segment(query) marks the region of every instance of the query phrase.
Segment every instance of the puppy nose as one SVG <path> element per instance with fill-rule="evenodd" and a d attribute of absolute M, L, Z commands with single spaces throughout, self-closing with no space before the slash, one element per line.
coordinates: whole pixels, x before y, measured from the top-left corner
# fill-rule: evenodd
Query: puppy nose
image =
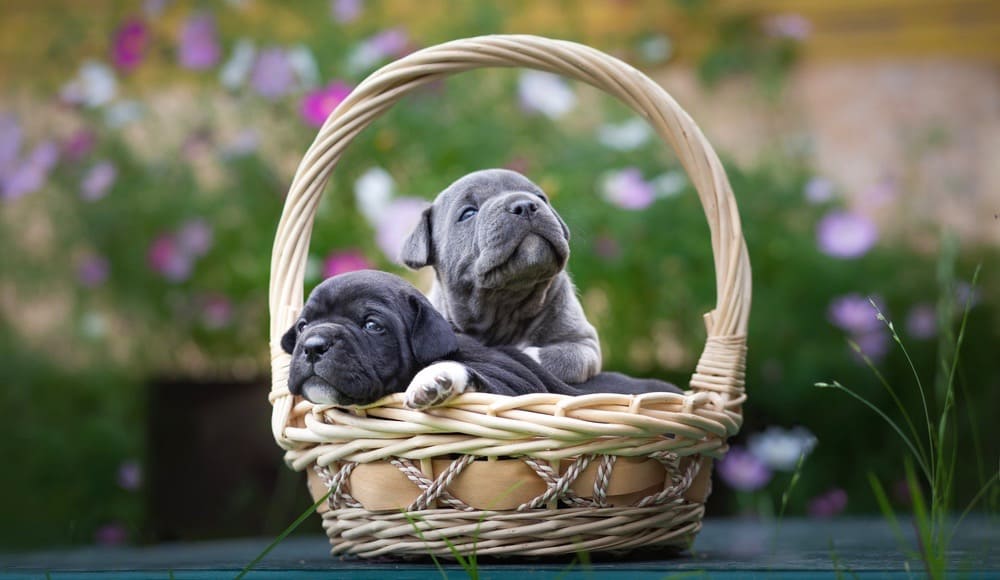
<path fill-rule="evenodd" d="M 509 203 L 506 207 L 506 211 L 512 214 L 524 217 L 530 217 L 537 212 L 539 208 L 539 204 L 532 200 L 522 198 Z"/>
<path fill-rule="evenodd" d="M 318 335 L 314 335 L 309 337 L 302 343 L 303 351 L 308 362 L 316 362 L 322 354 L 329 350 L 331 344 L 325 337 Z"/>

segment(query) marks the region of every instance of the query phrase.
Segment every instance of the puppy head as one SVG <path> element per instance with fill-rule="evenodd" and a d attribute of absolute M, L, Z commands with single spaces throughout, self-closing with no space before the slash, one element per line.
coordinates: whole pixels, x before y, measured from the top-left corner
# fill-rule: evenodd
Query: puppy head
<path fill-rule="evenodd" d="M 313 403 L 344 405 L 368 405 L 393 392 L 402 392 L 421 368 L 457 350 L 457 338 L 449 324 L 411 284 L 396 276 L 378 271 L 358 271 L 338 275 L 323 282 L 312 291 L 299 318 L 280 340 L 283 350 L 292 355 L 289 370 L 289 389 L 292 394 L 301 395 Z"/>
<path fill-rule="evenodd" d="M 424 213 L 420 222 L 405 242 L 401 257 L 402 261 L 413 269 L 432 264 L 445 285 L 451 287 L 472 287 L 484 289 L 511 289 L 548 282 L 564 269 L 569 255 L 569 232 L 565 223 L 552 207 L 543 191 L 521 174 L 509 170 L 491 169 L 472 173 L 458 180 L 442 192 Z"/>

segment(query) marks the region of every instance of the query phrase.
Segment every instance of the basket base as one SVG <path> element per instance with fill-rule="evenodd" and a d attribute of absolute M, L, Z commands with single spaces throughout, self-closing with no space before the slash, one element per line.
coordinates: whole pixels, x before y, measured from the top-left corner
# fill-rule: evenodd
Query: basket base
<path fill-rule="evenodd" d="M 463 555 L 504 556 L 547 556 L 568 555 L 583 552 L 621 552 L 650 547 L 683 550 L 690 546 L 701 527 L 705 504 L 679 499 L 671 502 L 643 508 L 630 507 L 540 509 L 521 512 L 442 509 L 432 509 L 403 513 L 374 512 L 358 508 L 329 510 L 323 514 L 323 524 L 332 545 L 331 554 L 337 556 L 380 557 L 384 556 L 415 557 L 422 556 L 453 557 L 453 550 Z"/>

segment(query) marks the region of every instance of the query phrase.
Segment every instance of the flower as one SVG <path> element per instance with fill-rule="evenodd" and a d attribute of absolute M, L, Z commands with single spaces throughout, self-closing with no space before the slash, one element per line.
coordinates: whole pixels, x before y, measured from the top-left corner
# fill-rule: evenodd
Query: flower
<path fill-rule="evenodd" d="M 91 311 L 87 311 L 81 315 L 79 322 L 80 331 L 82 336 L 89 339 L 99 339 L 103 337 L 107 334 L 107 329 L 108 325 L 106 317 L 102 313 Z"/>
<path fill-rule="evenodd" d="M 362 12 L 362 4 L 361 0 L 332 0 L 330 4 L 331 15 L 334 20 L 341 24 L 346 24 L 354 21 L 358 19 Z"/>
<path fill-rule="evenodd" d="M 231 322 L 233 315 L 233 308 L 232 303 L 226 296 L 215 294 L 217 295 L 211 295 L 203 299 L 201 307 L 201 316 L 202 322 L 206 328 L 213 329 L 220 329 L 225 327 Z"/>
<path fill-rule="evenodd" d="M 193 70 L 204 70 L 215 66 L 220 60 L 221 50 L 214 18 L 210 13 L 198 13 L 188 18 L 182 25 L 179 36 L 177 51 L 178 62 L 182 67 Z"/>
<path fill-rule="evenodd" d="M 380 63 L 391 58 L 397 58 L 405 55 L 410 49 L 409 36 L 403 28 L 391 28 L 378 33 L 362 41 L 347 57 L 347 71 L 356 74 L 364 72 Z"/>
<path fill-rule="evenodd" d="M 967 282 L 961 281 L 956 284 L 954 290 L 954 298 L 960 312 L 964 312 L 967 305 L 970 308 L 974 307 L 981 302 L 981 295 L 978 288 L 976 288 Z"/>
<path fill-rule="evenodd" d="M 640 170 L 634 167 L 629 167 L 619 171 L 606 174 L 601 183 L 601 194 L 609 202 L 621 208 L 631 210 L 640 210 L 646 208 L 654 201 L 655 193 L 654 187 L 648 182 L 644 180 Z"/>
<path fill-rule="evenodd" d="M 127 100 L 114 103 L 107 107 L 104 112 L 104 124 L 110 128 L 120 128 L 141 118 L 143 114 L 143 106 L 138 101 L 132 100 Z"/>
<path fill-rule="evenodd" d="M 834 189 L 834 183 L 828 179 L 821 177 L 812 177 L 806 184 L 804 190 L 804 194 L 807 201 L 812 204 L 821 204 L 829 201 L 833 199 Z"/>
<path fill-rule="evenodd" d="M 857 198 L 858 202 L 864 207 L 871 208 L 876 208 L 884 206 L 894 200 L 897 196 L 897 188 L 894 180 L 887 178 L 875 183 L 863 190 Z"/>
<path fill-rule="evenodd" d="M 827 315 L 830 322 L 841 329 L 853 334 L 868 333 L 882 326 L 877 316 L 879 310 L 884 311 L 880 298 L 876 296 L 869 298 L 856 293 L 852 293 L 838 297 L 833 300 L 828 308 Z M 872 301 L 879 307 L 877 311 Z"/>
<path fill-rule="evenodd" d="M 93 108 L 102 106 L 113 100 L 117 92 L 117 81 L 113 70 L 105 64 L 94 60 L 87 60 L 81 66 L 76 77 L 61 88 L 61 98 L 69 103 Z"/>
<path fill-rule="evenodd" d="M 358 250 L 345 250 L 347 251 L 333 252 L 327 256 L 324 262 L 323 273 L 323 278 L 328 278 L 343 273 L 359 270 L 369 269 L 373 266 L 364 255 Z"/>
<path fill-rule="evenodd" d="M 250 77 L 250 84 L 257 93 L 269 100 L 277 100 L 286 95 L 294 88 L 295 80 L 295 72 L 290 63 L 285 50 L 275 47 L 271 47 L 261 51 L 252 69 Z"/>
<path fill-rule="evenodd" d="M 672 170 L 664 173 L 658 176 L 651 181 L 656 197 L 661 198 L 668 198 L 673 197 L 681 193 L 688 184 L 687 177 L 682 171 Z"/>
<path fill-rule="evenodd" d="M 239 157 L 251 154 L 258 149 L 260 142 L 260 136 L 258 130 L 251 128 L 243 128 L 224 145 L 221 152 L 224 157 L 228 158 Z"/>
<path fill-rule="evenodd" d="M 57 162 L 59 153 L 57 145 L 51 141 L 44 141 L 35 147 L 27 157 L 19 163 L 5 169 L 0 175 L 0 199 L 14 200 L 37 191 L 43 187 L 51 170 Z"/>
<path fill-rule="evenodd" d="M 731 487 L 739 491 L 750 492 L 758 490 L 767 484 L 772 479 L 772 473 L 768 466 L 754 455 L 740 447 L 735 446 L 728 451 L 723 459 L 718 462 L 717 469 L 720 477 Z"/>
<path fill-rule="evenodd" d="M 65 156 L 71 161 L 79 161 L 86 157 L 93 149 L 96 143 L 96 134 L 92 130 L 84 128 L 76 131 L 62 144 L 62 150 Z"/>
<path fill-rule="evenodd" d="M 385 169 L 376 166 L 368 169 L 355 181 L 354 186 L 355 199 L 360 213 L 373 225 L 377 224 L 390 202 L 395 192 L 395 183 L 392 177 Z"/>
<path fill-rule="evenodd" d="M 161 234 L 151 244 L 147 254 L 147 260 L 150 268 L 171 282 L 181 282 L 190 277 L 193 267 L 193 258 L 180 249 L 173 234 Z"/>
<path fill-rule="evenodd" d="M 562 78 L 554 74 L 532 70 L 522 72 L 519 79 L 518 90 L 519 100 L 522 108 L 527 111 L 541 113 L 552 119 L 560 118 L 573 109 L 576 103 L 576 95 Z"/>
<path fill-rule="evenodd" d="M 107 280 L 110 269 L 109 261 L 105 257 L 94 254 L 87 254 L 78 260 L 76 269 L 79 282 L 85 287 L 92 288 L 101 285 Z"/>
<path fill-rule="evenodd" d="M 375 241 L 378 246 L 389 260 L 396 263 L 400 263 L 399 258 L 405 240 L 421 219 L 423 212 L 428 206 L 428 202 L 422 199 L 403 197 L 395 200 L 388 204 L 376 223 Z"/>
<path fill-rule="evenodd" d="M 793 13 L 770 15 L 763 21 L 762 26 L 765 32 L 770 36 L 777 38 L 784 38 L 799 41 L 804 41 L 809 37 L 812 31 L 812 23 L 802 15 Z"/>
<path fill-rule="evenodd" d="M 319 83 L 320 79 L 319 69 L 315 57 L 310 49 L 305 44 L 300 44 L 293 47 L 287 51 L 287 56 L 291 67 L 294 71 L 299 81 L 301 87 L 309 89 L 316 87 Z"/>
<path fill-rule="evenodd" d="M 331 113 L 351 92 L 351 87 L 342 81 L 333 81 L 325 87 L 317 89 L 306 94 L 303 98 L 301 106 L 301 114 L 306 123 L 314 127 L 321 127 Z"/>
<path fill-rule="evenodd" d="M 175 237 L 178 248 L 184 253 L 192 257 L 200 257 L 206 254 L 211 247 L 213 242 L 213 231 L 211 225 L 201 218 L 196 218 L 184 222 L 178 230 Z"/>
<path fill-rule="evenodd" d="M 20 153 L 22 137 L 23 136 L 21 128 L 14 116 L 5 115 L 0 117 L 0 180 L 1 182 L 8 171 L 15 165 Z"/>
<path fill-rule="evenodd" d="M 748 441 L 748 448 L 751 453 L 772 469 L 780 471 L 790 471 L 794 469 L 801 457 L 808 455 L 816 445 L 817 440 L 808 430 L 802 427 L 798 427 L 788 430 L 775 426 L 771 426 L 761 433 L 757 433 L 751 436 Z"/>
<path fill-rule="evenodd" d="M 644 61 L 650 64 L 658 64 L 667 61 L 671 56 L 673 52 L 673 45 L 670 37 L 663 34 L 656 34 L 643 39 L 639 44 L 636 51 Z"/>
<path fill-rule="evenodd" d="M 97 529 L 95 533 L 95 542 L 100 545 L 107 546 L 117 546 L 125 543 L 128 537 L 128 533 L 124 525 L 118 522 L 114 522 L 102 526 Z"/>
<path fill-rule="evenodd" d="M 907 315 L 906 322 L 907 333 L 911 336 L 918 339 L 928 339 L 934 337 L 937 332 L 937 314 L 934 306 L 928 303 L 921 303 L 912 307 Z"/>
<path fill-rule="evenodd" d="M 628 151 L 636 149 L 648 142 L 653 133 L 648 123 L 637 117 L 618 124 L 602 124 L 597 131 L 597 139 L 603 145 L 611 149 L 619 151 Z"/>
<path fill-rule="evenodd" d="M 852 336 L 852 339 L 858 347 L 863 355 L 876 362 L 880 360 L 888 353 L 890 344 L 890 335 L 887 329 L 881 327 L 873 331 L 859 335 Z M 858 360 L 863 361 L 858 355 Z"/>
<path fill-rule="evenodd" d="M 104 197 L 113 185 L 117 176 L 117 168 L 109 161 L 105 160 L 98 163 L 91 168 L 85 175 L 81 182 L 81 198 L 88 201 L 95 201 Z"/>
<path fill-rule="evenodd" d="M 227 89 L 232 90 L 236 90 L 243 86 L 250 74 L 254 66 L 256 50 L 251 40 L 242 39 L 237 42 L 229 59 L 221 68 L 219 75 L 219 82 Z"/>
<path fill-rule="evenodd" d="M 868 252 L 878 240 L 879 234 L 874 222 L 862 215 L 852 212 L 836 210 L 826 214 L 820 221 L 817 227 L 817 238 L 819 249 L 824 253 L 835 258 L 848 259 L 857 258 Z"/>
<path fill-rule="evenodd" d="M 141 487 L 142 481 L 142 472 L 140 464 L 134 460 L 130 460 L 121 463 L 118 470 L 117 480 L 120 487 L 128 491 L 136 491 Z"/>
<path fill-rule="evenodd" d="M 111 60 L 115 67 L 125 72 L 129 72 L 136 68 L 141 62 L 147 49 L 149 38 L 149 30 L 145 22 L 138 18 L 129 18 L 115 32 L 112 45 Z"/>
<path fill-rule="evenodd" d="M 807 511 L 810 516 L 816 518 L 830 518 L 839 514 L 846 508 L 847 500 L 847 495 L 846 491 L 840 488 L 832 488 L 826 492 L 815 497 L 809 501 Z"/>

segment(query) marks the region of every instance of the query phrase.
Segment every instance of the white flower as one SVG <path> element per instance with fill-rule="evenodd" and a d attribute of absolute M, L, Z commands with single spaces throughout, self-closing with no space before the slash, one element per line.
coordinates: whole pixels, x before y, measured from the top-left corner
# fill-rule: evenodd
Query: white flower
<path fill-rule="evenodd" d="M 114 103 L 104 110 L 104 124 L 110 128 L 120 128 L 141 118 L 143 114 L 143 110 L 142 105 L 137 101 L 131 100 Z"/>
<path fill-rule="evenodd" d="M 790 430 L 786 430 L 780 427 L 773 426 L 768 428 L 762 433 L 758 433 L 751 436 L 748 441 L 748 450 L 774 470 L 789 471 L 794 470 L 801 456 L 807 456 L 815 446 L 817 441 L 814 435 L 803 427 L 796 427 Z"/>
<path fill-rule="evenodd" d="M 80 331 L 83 336 L 89 339 L 96 339 L 103 338 L 107 333 L 107 321 L 104 315 L 100 313 L 92 311 L 87 311 L 81 317 L 79 322 L 80 326 Z"/>
<path fill-rule="evenodd" d="M 664 173 L 656 177 L 651 180 L 655 193 L 656 197 L 663 198 L 668 198 L 673 197 L 681 193 L 687 185 L 688 181 L 686 176 L 682 171 L 672 170 Z"/>
<path fill-rule="evenodd" d="M 573 109 L 576 103 L 576 95 L 564 80 L 556 75 L 539 71 L 529 70 L 520 74 L 518 93 L 521 106 L 526 110 L 541 113 L 553 119 L 560 118 Z"/>
<path fill-rule="evenodd" d="M 653 133 L 648 123 L 636 116 L 629 120 L 619 124 L 604 124 L 599 127 L 597 133 L 598 142 L 609 148 L 620 151 L 628 151 L 636 149 L 648 142 Z"/>
<path fill-rule="evenodd" d="M 75 78 L 62 87 L 61 94 L 63 99 L 74 104 L 81 104 L 88 107 L 99 107 L 106 104 L 115 98 L 117 91 L 117 81 L 113 69 L 104 63 L 92 60 L 88 60 L 82 64 Z"/>
<path fill-rule="evenodd" d="M 672 56 L 673 50 L 673 45 L 671 39 L 665 35 L 660 34 L 646 38 L 639 44 L 638 51 L 640 55 L 646 62 L 653 63 L 661 63 L 667 60 Z"/>
<path fill-rule="evenodd" d="M 390 203 L 395 192 L 395 183 L 392 177 L 385 169 L 376 166 L 369 169 L 356 180 L 354 186 L 355 199 L 360 213 L 373 225 L 378 224 L 381 217 Z"/>
<path fill-rule="evenodd" d="M 309 89 L 313 88 L 319 84 L 320 71 L 314 55 L 310 49 L 304 44 L 298 44 L 287 51 L 287 56 L 289 63 L 294 71 L 299 80 L 301 86 L 305 89 Z"/>
<path fill-rule="evenodd" d="M 219 79 L 220 83 L 227 89 L 232 90 L 236 90 L 244 85 L 252 69 L 254 63 L 256 51 L 253 42 L 247 39 L 240 39 L 234 47 L 232 54 L 225 64 L 220 68 Z"/>
<path fill-rule="evenodd" d="M 417 198 L 403 197 L 393 201 L 388 205 L 376 224 L 375 240 L 378 246 L 389 260 L 395 263 L 400 263 L 399 257 L 406 239 L 411 231 L 416 227 L 429 203 L 425 200 Z"/>

